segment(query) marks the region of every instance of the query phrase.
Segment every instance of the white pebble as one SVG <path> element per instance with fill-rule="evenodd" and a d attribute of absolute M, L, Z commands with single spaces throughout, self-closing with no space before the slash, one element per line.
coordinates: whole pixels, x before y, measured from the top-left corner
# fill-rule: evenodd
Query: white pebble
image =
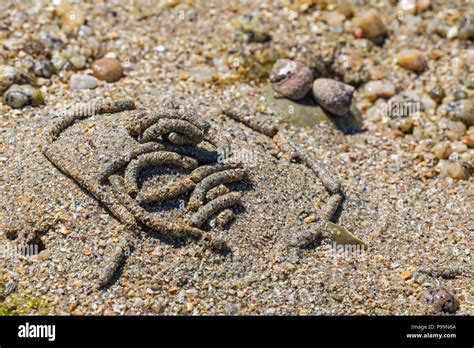
<path fill-rule="evenodd" d="M 97 87 L 97 80 L 95 77 L 87 75 L 73 74 L 70 79 L 70 87 L 72 90 L 91 89 Z"/>

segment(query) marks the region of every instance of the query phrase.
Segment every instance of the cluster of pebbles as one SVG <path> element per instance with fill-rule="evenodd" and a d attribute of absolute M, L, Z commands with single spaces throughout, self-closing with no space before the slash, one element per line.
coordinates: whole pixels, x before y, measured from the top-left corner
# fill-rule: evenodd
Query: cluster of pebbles
<path fill-rule="evenodd" d="M 106 52 L 102 41 L 87 24 L 84 14 L 84 9 L 67 1 L 60 1 L 56 4 L 50 4 L 42 9 L 48 16 L 56 19 L 56 23 L 41 26 L 41 30 L 32 30 L 19 37 L 2 32 L 3 45 L 8 53 L 2 57 L 4 62 L 0 66 L 0 92 L 3 96 L 3 102 L 10 107 L 20 109 L 28 105 L 35 106 L 45 105 L 43 95 L 47 90 L 47 86 L 61 81 L 68 84 L 72 90 L 92 89 L 98 86 L 99 81 L 110 83 L 118 81 L 124 75 L 124 67 L 114 52 Z M 4 25 L 14 27 L 20 24 L 21 17 L 12 16 L 4 21 Z"/>
<path fill-rule="evenodd" d="M 473 315 L 474 295 L 472 288 L 472 204 L 474 51 L 472 45 L 474 26 L 472 3 L 426 0 L 374 1 L 318 1 L 225 3 L 221 1 L 192 2 L 135 0 L 131 2 L 111 1 L 86 2 L 33 0 L 20 3 L 6 0 L 0 4 L 0 87 L 5 105 L 0 105 L 1 244 L 23 240 L 41 247 L 37 257 L 0 258 L 0 284 L 12 284 L 0 302 L 8 302 L 13 293 L 37 295 L 49 303 L 50 313 L 78 315 L 211 314 L 373 315 L 456 314 Z M 55 120 L 54 111 L 98 96 L 118 100 L 129 97 L 144 108 L 175 99 L 194 107 L 211 126 L 209 132 L 223 143 L 230 143 L 236 153 L 250 154 L 248 181 L 253 184 L 240 195 L 243 207 L 227 231 L 218 233 L 234 246 L 229 257 L 210 251 L 197 244 L 175 244 L 153 233 L 139 237 L 125 263 L 118 252 L 124 227 L 91 196 L 50 164 L 39 149 L 43 144 L 44 132 Z M 359 109 L 362 115 L 364 132 L 348 135 L 324 123 L 306 129 L 275 121 L 275 112 L 266 106 L 262 91 L 268 81 L 279 98 L 287 98 L 290 106 L 299 106 L 308 96 L 337 120 L 348 117 L 348 107 Z M 318 231 L 317 213 L 340 204 L 339 210 L 326 212 L 340 225 L 357 235 L 369 248 L 358 258 L 341 256 L 328 244 L 280 250 L 280 239 L 304 229 Z M 278 147 L 276 134 L 284 134 L 313 158 L 333 168 L 342 185 L 345 197 L 331 196 L 299 159 Z M 92 287 L 97 266 L 110 257 L 117 260 L 118 276 L 100 291 Z M 107 143 L 110 134 L 91 120 L 78 122 L 77 129 L 94 139 L 100 134 Z M 35 228 L 32 234 L 6 231 L 3 223 L 19 217 Z M 420 112 L 390 116 L 390 107 L 405 102 L 417 104 Z M 216 227 L 234 218 L 227 213 L 209 223 Z M 229 118 L 221 108 L 233 106 L 239 110 Z M 157 193 L 143 195 L 137 197 L 142 203 Z M 86 146 L 78 142 L 68 146 L 77 146 L 79 154 Z M 203 193 L 192 199 L 198 207 Z M 207 192 L 213 197 L 223 195 L 220 191 Z M 107 149 L 113 152 L 121 149 L 117 146 Z"/>

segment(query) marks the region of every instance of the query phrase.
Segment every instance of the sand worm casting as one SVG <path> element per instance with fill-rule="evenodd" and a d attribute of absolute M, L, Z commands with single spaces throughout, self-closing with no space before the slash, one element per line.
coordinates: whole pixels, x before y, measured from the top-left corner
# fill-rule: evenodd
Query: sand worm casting
<path fill-rule="evenodd" d="M 132 242 L 132 235 L 139 225 L 173 238 L 198 240 L 214 250 L 227 251 L 231 248 L 226 242 L 206 230 L 213 225 L 223 228 L 235 218 L 232 208 L 241 204 L 241 192 L 232 192 L 224 185 L 247 179 L 246 170 L 238 165 L 222 165 L 216 162 L 217 155 L 210 141 L 205 140 L 209 125 L 194 113 L 170 104 L 165 108 L 138 109 L 130 99 L 114 101 L 101 100 L 80 105 L 61 115 L 47 133 L 47 143 L 41 151 L 55 167 L 71 178 L 98 200 L 125 226 L 125 241 L 121 243 L 98 278 L 98 286 L 104 286 L 110 281 Z M 162 218 L 160 205 L 170 201 L 190 197 L 184 212 L 178 212 L 179 218 Z M 175 177 L 169 182 L 154 181 L 152 185 L 147 185 L 148 176 L 153 169 L 169 171 L 158 173 L 160 177 Z M 114 131 L 102 136 L 94 129 L 106 124 Z M 109 150 L 118 147 L 124 151 L 122 156 L 112 157 Z M 204 227 L 211 217 L 213 222 Z"/>

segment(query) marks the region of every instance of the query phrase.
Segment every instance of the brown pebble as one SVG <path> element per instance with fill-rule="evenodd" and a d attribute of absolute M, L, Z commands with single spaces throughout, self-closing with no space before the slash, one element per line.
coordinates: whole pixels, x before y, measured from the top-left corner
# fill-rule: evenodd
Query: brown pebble
<path fill-rule="evenodd" d="M 412 278 L 412 272 L 408 271 L 405 271 L 401 273 L 401 278 L 405 281 L 406 281 Z"/>
<path fill-rule="evenodd" d="M 315 214 L 310 214 L 310 215 L 304 218 L 304 222 L 307 223 L 311 223 L 316 222 L 318 218 L 317 217 Z"/>
<path fill-rule="evenodd" d="M 311 88 L 313 77 L 312 71 L 302 63 L 285 59 L 279 59 L 274 65 L 271 72 L 270 79 L 273 90 L 276 92 L 277 96 L 285 97 L 293 100 L 297 100 L 303 98 L 308 93 Z"/>
<path fill-rule="evenodd" d="M 93 75 L 100 80 L 104 80 L 108 82 L 116 82 L 122 77 L 123 73 L 123 69 L 122 65 L 119 60 L 112 58 L 101 58 L 93 63 L 92 67 L 93 69 Z"/>
<path fill-rule="evenodd" d="M 350 85 L 332 79 L 324 78 L 319 78 L 314 81 L 313 86 L 313 95 L 317 103 L 322 107 L 331 113 L 337 116 L 343 116 L 349 112 L 352 101 L 352 97 L 355 89 Z"/>
<path fill-rule="evenodd" d="M 441 159 L 447 159 L 451 153 L 452 151 L 449 143 L 447 142 L 441 142 L 433 146 L 432 151 L 436 158 Z"/>
<path fill-rule="evenodd" d="M 458 162 L 447 162 L 443 167 L 441 171 L 442 175 L 450 177 L 457 180 L 468 180 L 469 178 L 469 174 L 467 170 L 463 164 Z"/>
<path fill-rule="evenodd" d="M 429 94 L 432 99 L 437 103 L 439 104 L 445 96 L 445 94 L 443 89 L 440 85 L 436 85 L 430 90 Z"/>
<path fill-rule="evenodd" d="M 356 17 L 355 21 L 360 29 L 362 30 L 362 36 L 377 43 L 381 42 L 386 32 L 386 28 L 383 22 L 379 13 L 376 9 L 371 9 L 367 11 L 362 11 L 361 14 Z"/>
<path fill-rule="evenodd" d="M 469 147 L 472 148 L 474 148 L 474 140 L 471 136 L 467 135 L 463 137 L 462 137 L 461 141 Z"/>
<path fill-rule="evenodd" d="M 398 58 L 398 64 L 405 69 L 410 70 L 417 72 L 421 72 L 425 71 L 428 67 L 427 61 L 422 51 L 415 49 L 404 49 L 399 53 Z"/>

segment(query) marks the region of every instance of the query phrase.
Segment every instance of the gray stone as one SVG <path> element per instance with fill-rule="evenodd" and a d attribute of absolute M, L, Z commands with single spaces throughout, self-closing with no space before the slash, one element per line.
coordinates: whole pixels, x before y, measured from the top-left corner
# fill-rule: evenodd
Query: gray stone
<path fill-rule="evenodd" d="M 88 89 L 92 89 L 97 87 L 97 79 L 93 76 L 87 75 L 73 74 L 70 79 L 70 88 L 73 90 Z"/>

